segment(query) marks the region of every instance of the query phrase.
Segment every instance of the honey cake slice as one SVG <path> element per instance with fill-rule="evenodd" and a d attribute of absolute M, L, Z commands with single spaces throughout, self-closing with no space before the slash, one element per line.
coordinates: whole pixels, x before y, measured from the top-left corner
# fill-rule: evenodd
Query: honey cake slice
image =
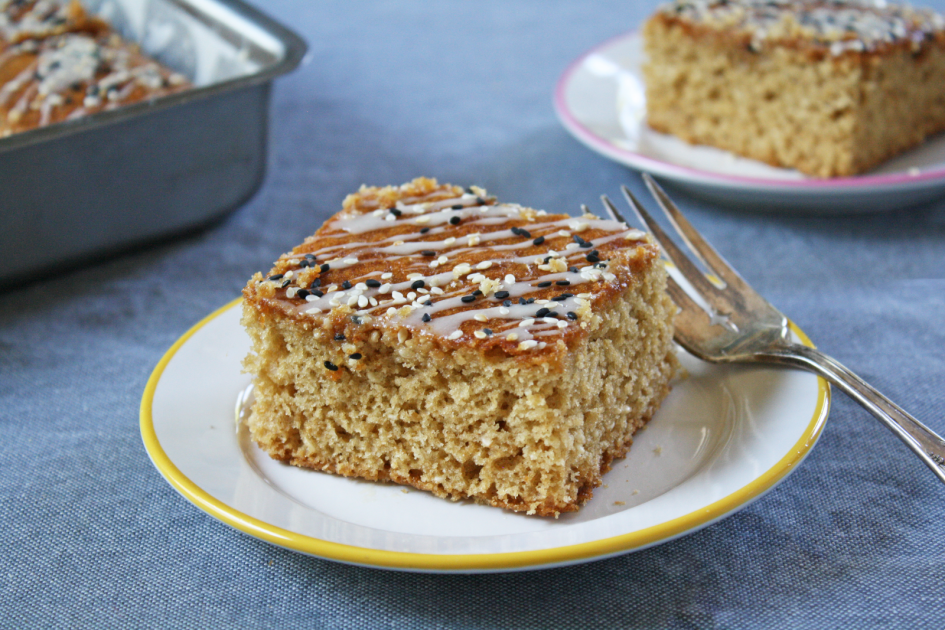
<path fill-rule="evenodd" d="M 617 221 L 552 214 L 497 201 L 480 188 L 465 189 L 422 178 L 398 187 L 364 188 L 344 200 L 343 209 L 295 249 L 281 257 L 266 276 L 257 273 L 244 289 L 243 322 L 253 346 L 243 365 L 254 375 L 255 402 L 247 424 L 253 439 L 269 456 L 293 465 L 369 480 L 390 480 L 455 500 L 471 497 L 486 504 L 544 516 L 577 510 L 591 495 L 614 458 L 625 456 L 635 432 L 651 418 L 667 393 L 676 362 L 672 344 L 674 306 L 665 293 L 666 274 L 656 245 L 646 234 Z"/>
<path fill-rule="evenodd" d="M 96 17 L 88 15 L 78 0 L 63 1 L 59 0 L 0 0 L 0 53 L 11 45 L 29 39 L 41 39 L 68 32 L 88 32 L 92 34 L 106 33 L 110 28 L 106 22 Z"/>
<path fill-rule="evenodd" d="M 679 0 L 663 5 L 642 28 L 647 61 L 644 65 L 648 125 L 655 130 L 677 136 L 691 143 L 709 145 L 819 178 L 859 174 L 922 142 L 927 136 L 945 130 L 945 18 L 933 12 L 879 1 L 831 0 L 768 1 L 754 0 Z"/>

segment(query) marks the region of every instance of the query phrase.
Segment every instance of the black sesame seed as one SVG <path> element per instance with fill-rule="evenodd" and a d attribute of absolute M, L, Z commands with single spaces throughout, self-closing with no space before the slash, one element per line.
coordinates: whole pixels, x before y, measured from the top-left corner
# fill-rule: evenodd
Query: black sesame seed
<path fill-rule="evenodd" d="M 411 285 L 411 289 L 415 290 L 421 288 L 425 287 L 425 282 L 422 280 L 415 280 Z"/>
<path fill-rule="evenodd" d="M 537 287 L 542 288 L 550 287 L 552 285 L 552 281 L 544 281 L 546 282 L 541 282 L 536 285 Z"/>
<path fill-rule="evenodd" d="M 477 289 L 473 293 L 474 296 L 478 297 L 483 295 L 483 293 L 482 291 Z"/>
<path fill-rule="evenodd" d="M 425 313 L 422 318 L 422 321 L 426 323 L 427 322 L 431 321 L 432 318 L 431 317 L 428 313 Z"/>
<path fill-rule="evenodd" d="M 549 262 L 552 258 L 551 256 L 548 256 L 543 259 L 543 264 L 548 264 Z"/>
<path fill-rule="evenodd" d="M 321 285 L 321 278 L 317 278 L 312 281 L 311 286 L 314 287 L 320 287 Z"/>
<path fill-rule="evenodd" d="M 508 291 L 497 291 L 494 296 L 498 299 L 503 299 L 508 298 L 510 294 L 509 293 Z"/>
<path fill-rule="evenodd" d="M 328 369 L 332 371 L 336 371 L 339 369 L 336 365 L 329 361 L 324 361 L 324 366 Z"/>
<path fill-rule="evenodd" d="M 462 219 L 458 216 L 454 216 L 450 218 L 449 223 L 455 226 L 460 224 Z"/>
<path fill-rule="evenodd" d="M 593 246 L 592 242 L 585 241 L 581 246 L 583 248 L 589 248 L 593 247 Z"/>
<path fill-rule="evenodd" d="M 454 210 L 462 210 L 466 207 L 465 206 L 461 204 L 458 204 L 451 206 L 451 209 Z"/>
<path fill-rule="evenodd" d="M 323 297 L 325 294 L 321 291 L 316 289 L 316 290 L 311 291 L 311 294 L 319 298 Z"/>
<path fill-rule="evenodd" d="M 555 282 L 556 285 L 562 286 L 566 286 L 570 285 L 570 281 L 566 280 L 560 280 Z"/>
<path fill-rule="evenodd" d="M 570 267 L 569 270 L 572 273 L 579 273 L 578 269 L 575 267 Z"/>
<path fill-rule="evenodd" d="M 345 341 L 346 339 L 345 335 L 342 333 L 339 333 L 335 334 L 334 339 L 336 341 Z"/>
<path fill-rule="evenodd" d="M 421 254 L 422 255 L 428 257 L 432 257 L 436 256 L 436 252 L 431 250 L 425 250 L 420 252 Z"/>
<path fill-rule="evenodd" d="M 389 210 L 391 214 L 392 214 L 396 217 L 400 217 L 402 215 L 402 211 L 398 209 L 394 208 L 390 208 Z"/>
<path fill-rule="evenodd" d="M 578 235 L 572 235 L 572 240 L 579 245 L 583 245 L 586 241 L 584 241 L 584 239 Z"/>
<path fill-rule="evenodd" d="M 483 331 L 486 335 L 490 336 L 494 333 L 493 332 L 492 330 L 488 328 L 484 328 Z"/>
<path fill-rule="evenodd" d="M 600 261 L 600 258 L 595 254 L 591 253 L 586 256 L 587 261 L 592 263 L 596 263 Z"/>
<path fill-rule="evenodd" d="M 320 271 L 323 273 L 327 272 L 330 268 L 329 264 L 325 263 L 327 264 L 322 264 L 320 267 Z"/>
<path fill-rule="evenodd" d="M 532 297 L 530 298 L 529 298 L 524 302 L 527 304 L 531 304 L 535 302 L 536 300 L 536 298 Z"/>
<path fill-rule="evenodd" d="M 279 280 L 283 278 L 284 274 L 276 274 L 269 276 L 268 280 L 272 281 L 276 281 Z"/>
<path fill-rule="evenodd" d="M 484 199 L 480 197 L 477 197 L 477 201 L 478 205 L 487 205 L 487 201 Z"/>
<path fill-rule="evenodd" d="M 354 315 L 351 318 L 352 322 L 356 324 L 361 324 L 362 320 L 360 316 Z"/>
<path fill-rule="evenodd" d="M 551 297 L 552 301 L 558 302 L 563 301 L 568 298 L 560 296 Z"/>
<path fill-rule="evenodd" d="M 471 187 L 467 187 L 463 190 L 468 194 L 473 195 L 474 193 L 474 192 Z"/>
<path fill-rule="evenodd" d="M 377 288 L 381 286 L 381 282 L 375 279 L 369 279 L 365 281 L 366 286 L 373 288 Z"/>
<path fill-rule="evenodd" d="M 537 246 L 543 244 L 545 240 L 545 236 L 539 236 L 533 240 L 533 244 Z"/>
<path fill-rule="evenodd" d="M 551 313 L 550 309 L 543 307 L 538 310 L 535 314 L 536 319 L 537 318 L 542 318 L 549 315 Z"/>
<path fill-rule="evenodd" d="M 316 256 L 310 253 L 307 253 L 303 256 L 307 259 L 312 261 L 316 260 Z"/>
<path fill-rule="evenodd" d="M 284 288 L 288 286 L 291 283 L 291 279 L 285 279 L 281 285 L 282 288 Z"/>
<path fill-rule="evenodd" d="M 561 297 L 563 299 L 568 299 L 574 297 L 574 294 L 568 293 L 563 293 L 558 297 Z"/>
<path fill-rule="evenodd" d="M 351 285 L 350 281 L 346 280 L 341 284 L 342 288 L 346 290 L 351 288 L 352 285 Z"/>
<path fill-rule="evenodd" d="M 517 227 L 513 227 L 511 230 L 513 234 L 527 238 L 531 238 L 531 234 L 526 230 L 522 228 Z"/>
<path fill-rule="evenodd" d="M 299 289 L 296 294 L 296 297 L 302 299 L 306 298 L 310 293 L 308 290 L 304 289 Z"/>
<path fill-rule="evenodd" d="M 578 316 L 572 311 L 570 311 L 566 313 L 567 318 L 573 320 L 577 320 Z"/>
<path fill-rule="evenodd" d="M 506 300 L 504 301 L 503 302 L 503 306 L 506 307 L 510 307 L 512 304 L 511 300 Z"/>
<path fill-rule="evenodd" d="M 304 259 L 299 262 L 299 267 L 302 268 L 306 268 L 310 266 L 312 262 L 306 259 Z"/>
<path fill-rule="evenodd" d="M 425 228 L 421 228 L 420 233 L 423 234 L 429 232 L 430 228 L 428 227 L 423 227 Z"/>
<path fill-rule="evenodd" d="M 354 360 L 359 360 L 363 357 L 361 353 L 352 353 L 354 354 L 350 354 L 348 358 Z"/>
<path fill-rule="evenodd" d="M 520 305 L 524 305 L 528 303 L 526 299 L 522 297 L 519 298 L 519 303 Z"/>
<path fill-rule="evenodd" d="M 465 303 L 469 303 L 475 301 L 476 297 L 476 296 L 472 295 L 468 295 L 461 298 L 461 301 Z"/>

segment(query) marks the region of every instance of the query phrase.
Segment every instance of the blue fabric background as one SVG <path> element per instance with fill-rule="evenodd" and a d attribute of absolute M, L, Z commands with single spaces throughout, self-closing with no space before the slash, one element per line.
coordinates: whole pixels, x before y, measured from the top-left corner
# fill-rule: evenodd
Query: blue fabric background
<path fill-rule="evenodd" d="M 138 404 L 149 373 L 167 348 L 201 317 L 237 296 L 246 279 L 314 230 L 361 183 L 399 183 L 423 174 L 458 183 L 479 183 L 501 197 L 552 210 L 574 211 L 603 192 L 616 197 L 623 182 L 640 191 L 637 175 L 580 147 L 556 123 L 550 99 L 555 80 L 573 58 L 607 38 L 637 26 L 654 6 L 651 2 L 337 2 L 271 1 L 262 8 L 299 31 L 309 41 L 311 62 L 278 83 L 274 93 L 269 176 L 258 195 L 224 221 L 198 234 L 0 293 L 0 601 L 0 628 L 75 627 L 574 628 L 937 627 L 945 614 L 945 489 L 892 434 L 837 391 L 823 438 L 803 466 L 783 484 L 747 509 L 696 534 L 649 550 L 577 567 L 513 574 L 470 576 L 417 575 L 345 566 L 284 551 L 230 529 L 182 499 L 151 466 L 138 435 Z M 676 194 L 693 222 L 749 280 L 818 344 L 940 433 L 945 425 L 945 200 L 905 211 L 843 217 L 744 214 Z"/>

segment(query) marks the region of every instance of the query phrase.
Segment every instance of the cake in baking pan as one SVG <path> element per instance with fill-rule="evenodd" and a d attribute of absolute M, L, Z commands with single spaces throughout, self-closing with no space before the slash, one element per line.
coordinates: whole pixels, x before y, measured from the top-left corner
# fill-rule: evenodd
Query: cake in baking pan
<path fill-rule="evenodd" d="M 345 199 L 342 210 L 291 252 L 282 256 L 267 274 L 256 274 L 244 289 L 243 322 L 253 345 L 244 367 L 254 375 L 255 403 L 247 425 L 255 442 L 272 457 L 292 464 L 347 476 L 404 483 L 455 500 L 466 498 L 531 514 L 550 515 L 576 510 L 592 493 L 614 458 L 626 455 L 634 433 L 651 418 L 668 391 L 676 363 L 672 343 L 674 306 L 665 292 L 666 275 L 656 244 L 645 234 L 616 221 L 586 215 L 576 218 L 497 201 L 480 188 L 465 189 L 422 178 L 398 187 L 363 188 Z"/>
<path fill-rule="evenodd" d="M 876 0 L 679 0 L 663 5 L 647 22 L 642 30 L 648 62 L 644 65 L 648 124 L 652 129 L 677 136 L 691 143 L 708 145 L 817 177 L 849 176 L 867 171 L 891 157 L 921 143 L 927 136 L 945 130 L 945 18 L 933 12 Z"/>

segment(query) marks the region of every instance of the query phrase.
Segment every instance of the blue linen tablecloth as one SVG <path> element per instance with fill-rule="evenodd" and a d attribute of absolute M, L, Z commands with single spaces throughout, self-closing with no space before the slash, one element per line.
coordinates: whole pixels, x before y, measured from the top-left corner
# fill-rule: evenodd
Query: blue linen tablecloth
<path fill-rule="evenodd" d="M 502 198 L 556 211 L 574 211 L 603 193 L 617 197 L 621 183 L 641 191 L 637 175 L 585 149 L 558 126 L 550 102 L 555 80 L 573 58 L 607 38 L 637 26 L 653 7 L 653 2 L 312 2 L 273 0 L 262 8 L 299 31 L 310 45 L 310 62 L 277 84 L 274 94 L 269 174 L 259 194 L 232 215 L 206 231 L 92 266 L 71 269 L 0 294 L 0 621 L 0 628 L 69 627 L 337 627 L 341 628 L 540 627 L 763 627 L 926 627 L 940 624 L 945 612 L 945 489 L 889 431 L 837 391 L 823 438 L 803 465 L 780 486 L 744 510 L 693 535 L 644 551 L 580 566 L 525 573 L 470 576 L 409 574 L 341 565 L 288 552 L 232 530 L 182 499 L 151 466 L 138 433 L 138 405 L 149 373 L 168 347 L 197 320 L 237 296 L 247 278 L 310 233 L 361 183 L 400 183 L 422 174 L 457 183 L 479 183 Z M 815 342 L 942 434 L 945 425 L 945 199 L 912 209 L 862 216 L 807 216 L 742 213 L 676 194 L 692 221 L 754 286 L 793 319 Z"/>

